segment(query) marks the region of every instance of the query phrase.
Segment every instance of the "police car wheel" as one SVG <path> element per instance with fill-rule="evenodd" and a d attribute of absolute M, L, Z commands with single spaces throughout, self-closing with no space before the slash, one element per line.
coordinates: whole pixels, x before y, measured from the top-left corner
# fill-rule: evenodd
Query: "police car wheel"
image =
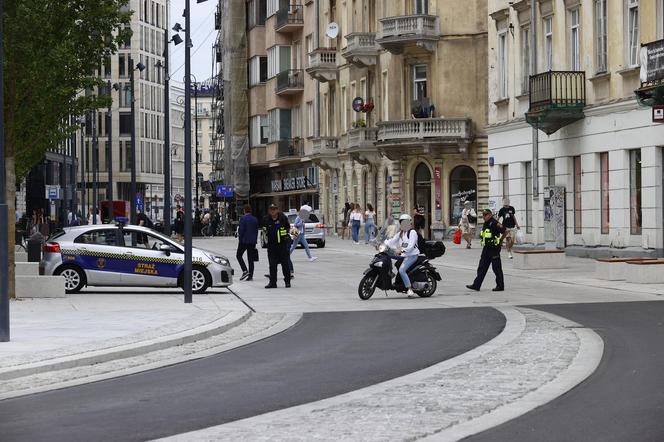
<path fill-rule="evenodd" d="M 200 294 L 205 293 L 211 284 L 211 279 L 209 274 L 207 270 L 201 267 L 194 266 L 192 270 L 192 293 L 196 294 Z M 178 285 L 183 288 L 183 274 L 181 273 L 178 279 Z"/>
<path fill-rule="evenodd" d="M 82 270 L 77 267 L 73 266 L 65 266 L 58 270 L 57 274 L 63 276 L 65 280 L 65 289 L 66 293 L 77 293 L 84 287 L 86 283 L 84 274 Z"/>

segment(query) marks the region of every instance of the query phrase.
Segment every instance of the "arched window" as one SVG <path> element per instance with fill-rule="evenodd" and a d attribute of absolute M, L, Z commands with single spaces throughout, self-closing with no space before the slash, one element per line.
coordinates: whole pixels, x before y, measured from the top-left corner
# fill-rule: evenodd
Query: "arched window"
<path fill-rule="evenodd" d="M 363 190 L 362 199 L 362 203 L 365 208 L 369 202 L 368 198 L 369 180 L 368 182 L 369 176 L 366 170 L 364 170 L 362 174 Z"/>
<path fill-rule="evenodd" d="M 352 173 L 351 183 L 352 189 L 352 202 L 356 204 L 359 204 L 358 197 L 358 189 L 357 174 L 354 170 Z"/>
<path fill-rule="evenodd" d="M 458 225 L 465 201 L 472 201 L 473 207 L 477 212 L 477 180 L 475 171 L 470 166 L 458 166 L 451 171 L 449 180 L 450 196 L 450 225 Z"/>

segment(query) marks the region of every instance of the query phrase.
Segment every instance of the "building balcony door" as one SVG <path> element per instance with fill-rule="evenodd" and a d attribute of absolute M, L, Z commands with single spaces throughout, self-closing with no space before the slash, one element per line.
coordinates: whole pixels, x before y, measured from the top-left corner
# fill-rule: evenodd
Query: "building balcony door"
<path fill-rule="evenodd" d="M 414 207 L 423 208 L 424 210 L 425 216 L 424 237 L 430 238 L 431 215 L 431 175 L 428 165 L 421 163 L 415 168 L 414 191 L 414 200 L 413 198 Z"/>

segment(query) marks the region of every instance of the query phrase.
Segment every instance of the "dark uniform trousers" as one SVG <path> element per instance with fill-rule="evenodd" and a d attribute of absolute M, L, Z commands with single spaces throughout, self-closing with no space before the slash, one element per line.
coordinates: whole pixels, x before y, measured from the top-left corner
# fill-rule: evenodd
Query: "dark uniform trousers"
<path fill-rule="evenodd" d="M 479 289 L 481 286 L 490 266 L 491 266 L 496 278 L 496 287 L 500 289 L 504 289 L 504 279 L 500 254 L 500 247 L 485 246 L 483 249 L 477 271 L 477 275 L 475 280 L 473 286 Z"/>
<path fill-rule="evenodd" d="M 286 282 L 290 282 L 289 253 L 289 249 L 285 240 L 282 245 L 272 246 L 268 245 L 268 256 L 270 280 L 270 285 L 275 285 L 277 280 L 277 266 L 281 265 L 283 275 Z"/>

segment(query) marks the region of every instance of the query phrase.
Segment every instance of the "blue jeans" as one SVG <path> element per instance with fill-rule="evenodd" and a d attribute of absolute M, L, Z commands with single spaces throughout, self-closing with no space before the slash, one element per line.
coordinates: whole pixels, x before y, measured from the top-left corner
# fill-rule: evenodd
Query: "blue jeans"
<path fill-rule="evenodd" d="M 375 236 L 375 225 L 373 219 L 369 218 L 366 222 L 364 227 L 365 233 L 365 242 L 367 242 Z"/>
<path fill-rule="evenodd" d="M 417 254 L 413 256 L 409 256 L 405 257 L 399 269 L 399 273 L 404 284 L 407 289 L 411 287 L 411 283 L 409 278 L 407 274 L 408 269 L 417 261 L 418 257 Z"/>
<path fill-rule="evenodd" d="M 292 242 L 290 251 L 291 255 L 292 253 L 296 248 L 299 244 L 302 244 L 308 257 L 311 258 L 312 256 L 309 248 L 308 243 L 305 238 L 305 234 L 304 233 L 300 233 L 296 239 Z"/>
<path fill-rule="evenodd" d="M 359 236 L 360 226 L 361 224 L 359 220 L 353 220 L 351 225 L 352 231 L 352 238 L 354 242 L 359 242 Z"/>

